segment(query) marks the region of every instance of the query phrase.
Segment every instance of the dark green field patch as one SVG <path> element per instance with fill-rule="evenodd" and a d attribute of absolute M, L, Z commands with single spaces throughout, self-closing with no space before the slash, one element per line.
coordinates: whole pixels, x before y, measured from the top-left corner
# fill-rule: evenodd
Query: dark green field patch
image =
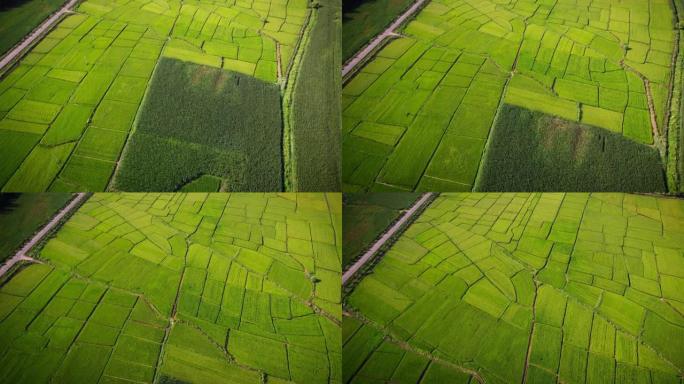
<path fill-rule="evenodd" d="M 116 177 L 116 188 L 122 190 L 142 190 L 173 191 L 204 174 L 227 179 L 230 191 L 274 191 L 282 189 L 282 160 L 281 147 L 282 129 L 278 86 L 236 73 L 171 59 L 162 59 L 157 68 L 139 117 L 137 127 L 124 154 L 120 170 Z"/>
<path fill-rule="evenodd" d="M 378 0 L 368 1 L 358 0 L 348 1 L 343 1 L 343 37 L 342 42 L 343 56 L 343 60 L 347 60 L 367 43 L 404 10 L 410 6 L 411 2 L 406 0 Z"/>
<path fill-rule="evenodd" d="M 343 205 L 343 225 L 345 229 L 343 233 L 343 243 L 345 251 L 343 255 L 343 265 L 347 265 L 376 238 L 400 215 L 401 211 L 411 205 L 419 197 L 418 193 L 379 193 L 349 194 L 344 196 Z"/>
<path fill-rule="evenodd" d="M 59 8 L 64 2 L 60 0 L 30 0 L 28 1 L 3 1 L 0 7 L 0 57 L 9 50 L 16 44 L 20 42 L 29 32 L 36 27 L 48 16 Z"/>
<path fill-rule="evenodd" d="M 339 103 L 341 78 L 339 74 L 340 51 L 339 0 L 324 0 L 322 6 L 318 11 L 316 24 L 311 32 L 311 40 L 303 57 L 300 72 L 302 76 L 298 75 L 292 99 L 294 156 L 296 171 L 295 190 L 306 191 L 331 191 L 340 189 L 341 178 L 341 141 L 340 136 L 341 124 Z"/>
<path fill-rule="evenodd" d="M 653 148 L 640 144 L 609 131 L 576 123 L 514 106 L 504 105 L 492 135 L 476 190 L 485 191 L 613 191 L 652 192 L 665 190 L 664 172 L 657 151 Z"/>
<path fill-rule="evenodd" d="M 0 225 L 3 229 L 0 233 L 0 261 L 4 260 L 14 250 L 20 247 L 22 243 L 54 214 L 60 208 L 70 199 L 71 195 L 54 193 L 55 194 L 25 194 L 21 195 L 13 194 L 4 194 L 0 195 Z"/>

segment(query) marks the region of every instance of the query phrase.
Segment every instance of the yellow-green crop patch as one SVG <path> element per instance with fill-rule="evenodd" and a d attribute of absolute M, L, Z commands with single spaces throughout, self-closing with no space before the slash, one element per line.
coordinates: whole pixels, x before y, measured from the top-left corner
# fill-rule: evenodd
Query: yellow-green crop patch
<path fill-rule="evenodd" d="M 292 64 L 310 13 L 315 11 L 306 0 L 270 1 L 181 1 L 175 0 L 116 2 L 101 0 L 87 0 L 78 5 L 75 13 L 66 17 L 0 79 L 0 141 L 7 166 L 0 179 L 3 191 L 83 190 L 103 191 L 108 188 L 113 175 L 158 61 L 163 57 L 212 66 L 254 77 L 276 87 L 292 70 L 299 71 Z M 17 140 L 17 131 L 39 136 L 38 143 L 8 149 L 5 143 Z M 33 174 L 43 172 L 40 181 L 32 180 Z M 84 158 L 92 158 L 92 164 L 84 165 Z M 280 186 L 283 180 L 277 179 L 271 183 Z"/>
<path fill-rule="evenodd" d="M 568 0 L 547 1 L 431 0 L 400 31 L 348 80 L 343 89 L 344 190 L 429 190 L 460 191 L 473 189 L 490 130 L 503 102 L 616 132 L 643 145 L 663 145 L 669 111 L 673 56 L 678 30 L 672 1 L 666 0 L 642 0 L 587 2 Z"/>
<path fill-rule="evenodd" d="M 266 382 L 337 383 L 341 381 L 340 297 L 341 271 L 341 196 L 337 194 L 134 194 L 93 194 L 39 251 L 42 264 L 25 265 L 0 287 L 0 383 L 73 382 L 164 382 L 164 379 L 207 384 L 222 382 L 253 384 Z"/>
<path fill-rule="evenodd" d="M 343 327 L 344 382 L 388 382 L 403 376 L 406 383 L 422 383 L 420 374 L 430 365 L 451 371 L 452 380 L 427 382 L 482 383 L 580 383 L 591 382 L 614 383 L 680 383 L 684 367 L 684 296 L 681 289 L 684 279 L 684 199 L 611 193 L 485 194 L 441 194 L 401 235 L 373 268 L 346 297 Z"/>

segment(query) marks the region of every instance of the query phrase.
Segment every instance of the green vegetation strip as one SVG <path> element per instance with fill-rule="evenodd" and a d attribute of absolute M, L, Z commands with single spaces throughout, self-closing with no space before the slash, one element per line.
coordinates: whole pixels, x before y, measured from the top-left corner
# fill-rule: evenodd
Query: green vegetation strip
<path fill-rule="evenodd" d="M 340 134 L 341 126 L 339 101 L 341 84 L 340 65 L 340 0 L 322 0 L 313 19 L 314 25 L 309 34 L 309 40 L 298 71 L 302 74 L 296 77 L 292 99 L 291 111 L 292 117 L 291 137 L 293 152 L 291 160 L 295 169 L 295 191 L 331 191 L 340 189 L 341 161 Z"/>
<path fill-rule="evenodd" d="M 455 382 L 471 383 L 479 378 L 488 383 L 587 382 L 620 383 L 629 382 L 680 383 L 684 368 L 684 249 L 680 240 L 684 234 L 684 200 L 647 195 L 562 193 L 546 194 L 454 194 L 441 194 L 408 229 L 348 297 L 343 328 L 344 382 L 388 382 L 403 377 L 406 383 L 425 383 L 420 379 L 433 363 L 441 370 L 455 369 L 466 375 L 452 374 Z"/>
<path fill-rule="evenodd" d="M 131 194 L 93 194 L 44 246 L 38 255 L 45 264 L 35 264 L 22 269 L 0 288 L 0 383 L 95 382 L 170 382 L 260 384 L 264 382 L 341 383 L 340 296 L 341 222 L 341 198 L 339 194 Z"/>
<path fill-rule="evenodd" d="M 619 135 L 603 129 L 581 124 L 514 106 L 504 105 L 493 131 L 476 188 L 480 191 L 604 191 L 653 192 L 666 190 L 664 171 L 659 154 L 655 148 L 638 144 Z"/>
<path fill-rule="evenodd" d="M 281 125 L 280 98 L 278 86 L 242 74 L 162 57 L 158 65 L 136 127 L 116 178 L 115 189 L 138 191 L 174 191 L 204 174 L 226 179 L 231 191 L 282 191 Z"/>

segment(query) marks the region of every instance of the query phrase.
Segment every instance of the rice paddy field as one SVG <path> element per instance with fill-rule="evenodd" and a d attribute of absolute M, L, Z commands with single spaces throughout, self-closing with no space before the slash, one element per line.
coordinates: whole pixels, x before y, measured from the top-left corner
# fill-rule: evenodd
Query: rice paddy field
<path fill-rule="evenodd" d="M 298 58 L 310 48 L 302 37 L 311 34 L 321 8 L 312 6 L 307 0 L 267 1 L 179 1 L 175 0 L 114 2 L 99 0 L 88 0 L 79 4 L 75 13 L 65 18 L 0 79 L 0 146 L 4 153 L 0 179 L 1 191 L 98 191 L 118 189 L 147 190 L 141 184 L 162 192 L 178 190 L 204 176 L 220 178 L 222 190 L 283 191 L 284 131 L 281 110 L 298 106 L 284 103 L 282 95 L 296 85 L 295 75 L 303 69 Z M 185 131 L 189 128 L 207 130 L 201 139 L 156 130 L 150 127 L 149 117 L 161 118 L 172 125 L 165 129 Z M 251 147 L 235 147 L 224 143 L 245 143 L 234 138 L 245 139 L 255 145 L 267 143 L 266 153 L 256 155 Z M 252 158 L 263 155 L 270 168 L 265 173 L 253 164 Z M 310 145 L 318 150 L 321 145 L 302 141 L 294 143 L 301 157 Z M 153 158 L 162 169 L 162 181 L 149 164 Z M 183 116 L 199 119 L 198 126 L 189 127 Z M 174 152 L 183 154 L 177 164 L 169 159 Z M 197 81 L 205 75 L 214 79 L 215 83 Z M 187 86 L 181 96 L 172 86 Z M 244 100 L 261 102 L 245 107 Z M 326 144 L 338 146 L 333 136 Z M 339 72 L 330 70 L 326 75 L 331 78 Z M 215 110 L 218 103 L 229 110 Z M 253 130 L 252 137 L 243 137 L 248 130 Z M 187 99 L 202 92 L 202 98 Z M 313 86 L 326 87 L 321 80 Z M 118 177 L 119 169 L 123 174 L 120 183 Z M 157 158 L 145 157 L 154 152 Z M 179 108 L 180 100 L 187 103 Z M 217 130 L 224 134 L 217 138 Z"/>
<path fill-rule="evenodd" d="M 684 200 L 660 196 L 611 193 L 492 193 L 486 194 L 454 193 L 440 195 L 408 228 L 344 300 L 343 345 L 344 383 L 678 383 L 684 381 L 684 246 Z"/>
<path fill-rule="evenodd" d="M 432 0 L 346 81 L 342 93 L 343 116 L 344 190 L 467 191 L 478 189 L 481 169 L 488 166 L 490 138 L 506 116 L 500 113 L 504 103 L 595 128 L 624 137 L 626 148 L 634 143 L 659 154 L 661 169 L 669 174 L 678 173 L 676 165 L 668 165 L 668 154 L 679 153 L 678 144 L 667 135 L 680 135 L 679 111 L 681 81 L 677 82 L 675 74 L 681 65 L 679 19 L 683 5 L 680 1 L 658 0 L 594 1 L 554 0 L 543 1 Z M 593 190 L 592 179 L 583 179 L 564 191 Z M 562 134 L 555 125 L 548 125 L 549 136 Z M 611 190 L 633 191 L 629 182 Z M 517 185 L 505 186 L 498 191 L 516 190 Z M 678 183 L 670 183 L 667 188 L 678 191 Z M 662 190 L 662 185 L 653 185 L 651 191 Z M 534 168 L 536 163 L 524 163 L 525 168 Z M 617 168 L 609 168 L 604 173 L 618 172 Z M 677 122 L 670 127 L 672 114 Z M 550 180 L 545 190 L 555 186 Z M 596 151 L 590 145 L 584 151 Z M 593 179 L 599 186 L 604 181 Z"/>
<path fill-rule="evenodd" d="M 393 193 L 369 193 L 347 194 L 343 195 L 343 225 L 344 229 L 343 236 L 343 267 L 347 266 L 365 250 L 393 222 L 400 216 L 403 210 L 411 206 L 419 197 L 419 193 Z"/>
<path fill-rule="evenodd" d="M 92 195 L 41 248 L 33 252 L 39 263 L 24 264 L 3 278 L 0 288 L 0 382 L 7 383 L 220 383 L 341 383 L 341 312 L 340 301 L 341 227 L 341 194 L 202 194 L 198 193 L 144 194 L 109 193 Z"/>

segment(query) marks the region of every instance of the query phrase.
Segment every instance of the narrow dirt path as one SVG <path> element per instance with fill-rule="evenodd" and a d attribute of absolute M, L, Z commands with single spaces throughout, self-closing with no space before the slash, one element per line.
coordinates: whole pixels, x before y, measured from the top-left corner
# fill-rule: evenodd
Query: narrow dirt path
<path fill-rule="evenodd" d="M 344 272 L 342 280 L 343 285 L 347 283 L 347 281 L 363 267 L 375 254 L 403 225 L 413 214 L 429 200 L 433 193 L 424 193 L 419 200 L 414 203 L 395 224 L 378 239 L 348 270 Z"/>
<path fill-rule="evenodd" d="M 624 69 L 633 73 L 637 75 L 643 82 L 646 94 L 649 113 L 653 138 L 654 143 L 652 144 L 657 146 L 659 140 L 661 136 L 658 128 L 656 111 L 655 110 L 655 105 L 650 85 L 650 81 L 640 72 L 625 63 L 624 59 L 620 61 L 620 66 Z"/>
<path fill-rule="evenodd" d="M 86 193 L 78 193 L 76 197 L 67 205 L 63 208 L 39 231 L 20 249 L 16 252 L 14 256 L 6 261 L 0 268 L 0 278 L 17 263 L 22 260 L 29 261 L 38 262 L 38 261 L 26 255 L 28 251 L 45 237 L 62 219 L 65 215 L 71 211 L 86 197 Z"/>
<path fill-rule="evenodd" d="M 532 320 L 528 340 L 528 346 L 525 358 L 525 361 L 523 369 L 522 384 L 526 384 L 528 379 L 528 374 L 529 370 L 530 360 L 533 345 L 532 344 L 536 326 L 536 307 L 540 285 L 535 276 L 534 284 L 535 288 L 534 299 L 532 309 Z"/>
<path fill-rule="evenodd" d="M 342 76 L 345 76 L 360 63 L 364 61 L 384 40 L 390 37 L 397 36 L 396 29 L 401 25 L 410 17 L 418 11 L 427 0 L 417 0 L 414 4 L 396 19 L 392 24 L 380 34 L 376 36 L 373 40 L 344 64 L 342 72 Z"/>
<path fill-rule="evenodd" d="M 48 18 L 29 34 L 22 42 L 17 45 L 4 56 L 0 60 L 0 70 L 2 70 L 10 63 L 19 56 L 30 46 L 55 24 L 59 21 L 62 16 L 69 12 L 79 0 L 70 0 Z"/>

